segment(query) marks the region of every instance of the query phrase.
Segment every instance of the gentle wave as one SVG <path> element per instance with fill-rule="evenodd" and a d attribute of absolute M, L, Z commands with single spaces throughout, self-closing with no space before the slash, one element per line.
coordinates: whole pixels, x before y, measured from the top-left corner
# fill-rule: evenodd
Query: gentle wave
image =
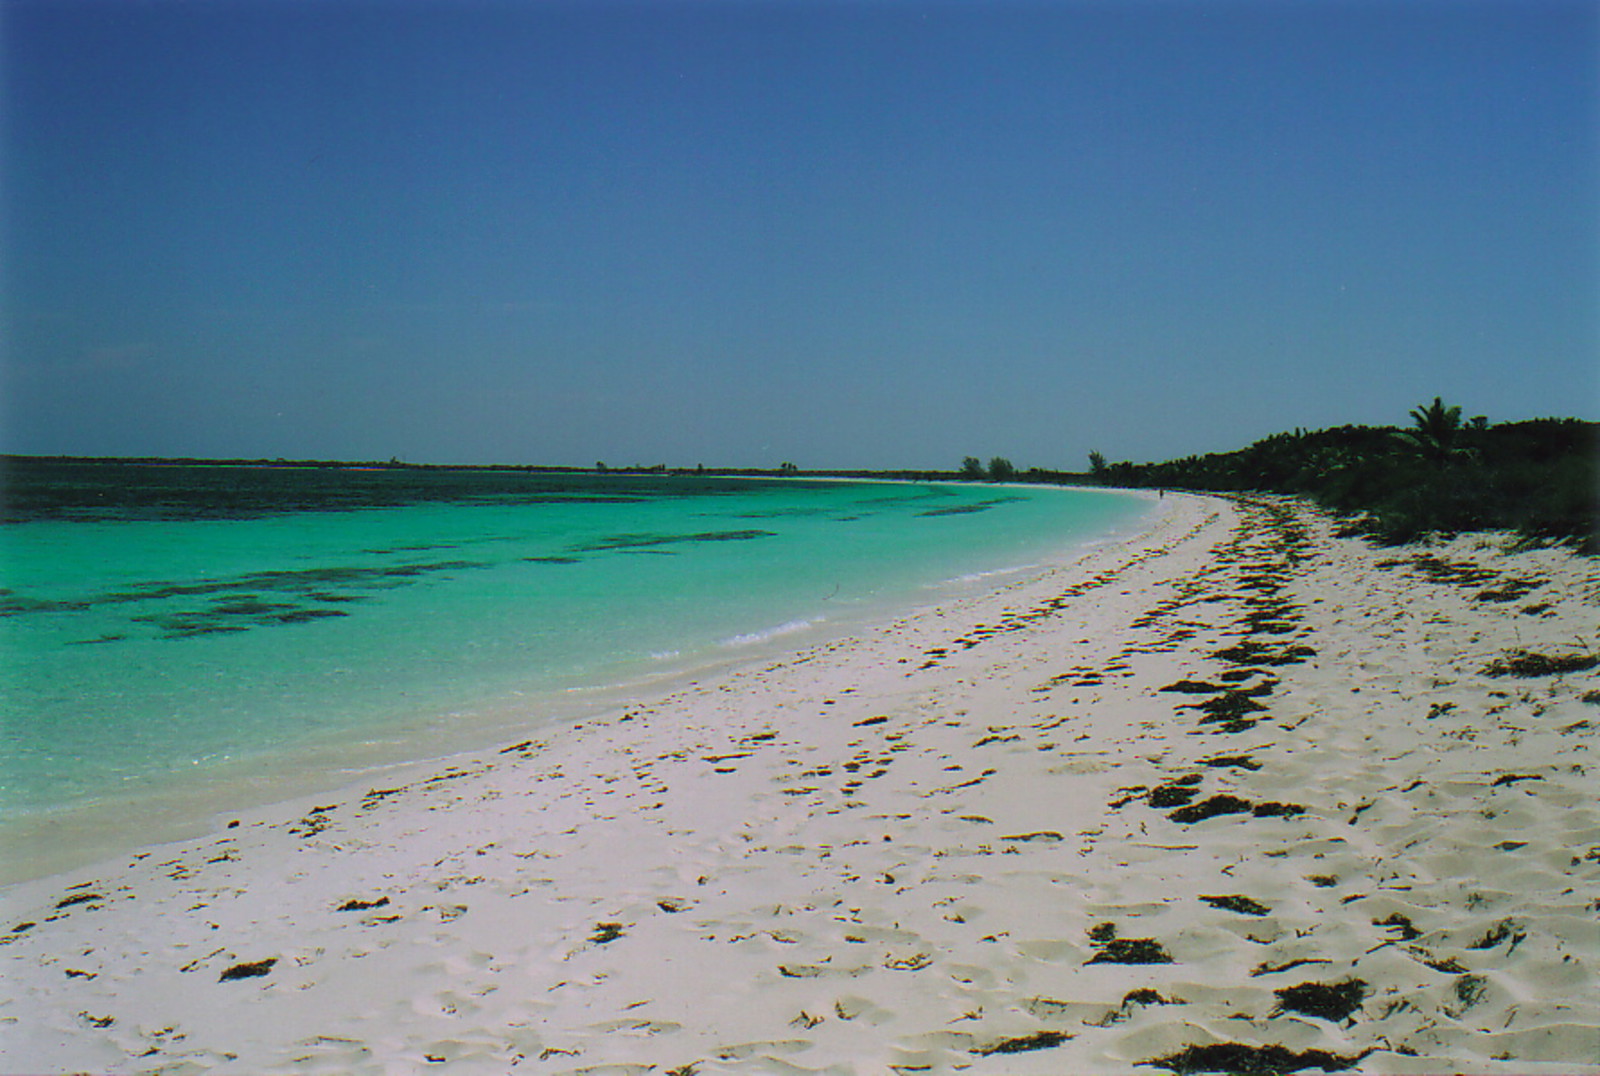
<path fill-rule="evenodd" d="M 927 584 L 928 589 L 938 587 L 978 583 L 997 577 L 1020 574 L 1038 568 L 1038 564 L 1026 564 L 963 574 L 943 581 L 939 583 Z"/>
<path fill-rule="evenodd" d="M 719 645 L 728 648 L 756 645 L 779 637 L 793 634 L 807 630 L 825 621 L 825 617 L 816 620 L 802 619 L 792 620 L 763 631 L 736 635 L 720 641 Z"/>

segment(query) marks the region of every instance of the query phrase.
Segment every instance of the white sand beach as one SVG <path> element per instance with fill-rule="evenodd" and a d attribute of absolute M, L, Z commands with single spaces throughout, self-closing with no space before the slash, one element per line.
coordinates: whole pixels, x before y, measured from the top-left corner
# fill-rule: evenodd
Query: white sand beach
<path fill-rule="evenodd" d="M 1506 552 L 1506 536 L 1469 536 L 1429 547 L 1380 548 L 1336 535 L 1333 521 L 1295 502 L 1172 496 L 1150 529 L 1005 586 L 516 744 L 419 768 L 396 782 L 249 812 L 205 839 L 157 847 L 0 893 L 0 1073 L 976 1073 L 1330 1071 L 1377 1073 L 1600 1073 L 1600 815 L 1593 750 L 1600 718 L 1600 670 L 1516 666 L 1511 654 L 1588 657 L 1600 646 L 1600 567 L 1559 549 Z"/>

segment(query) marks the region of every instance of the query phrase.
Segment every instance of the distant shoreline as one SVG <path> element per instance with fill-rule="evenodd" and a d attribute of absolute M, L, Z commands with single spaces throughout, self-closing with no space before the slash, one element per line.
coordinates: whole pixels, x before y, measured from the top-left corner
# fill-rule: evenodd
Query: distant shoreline
<path fill-rule="evenodd" d="M 972 481 L 956 470 L 876 469 L 858 468 L 786 470 L 775 468 L 645 465 L 590 467 L 530 464 L 445 464 L 371 460 L 361 461 L 269 458 L 135 457 L 56 455 L 0 454 L 0 471 L 16 462 L 66 464 L 202 467 L 230 468 L 423 471 L 436 472 L 488 472 L 546 474 L 649 475 L 805 479 L 849 478 L 900 481 Z M 1034 470 L 1013 476 L 1013 481 L 1076 485 L 1099 485 L 1086 473 Z"/>

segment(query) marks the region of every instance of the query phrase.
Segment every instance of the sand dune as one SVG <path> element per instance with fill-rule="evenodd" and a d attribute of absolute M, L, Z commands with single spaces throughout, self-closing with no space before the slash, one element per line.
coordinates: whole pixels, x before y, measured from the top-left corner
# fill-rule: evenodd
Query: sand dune
<path fill-rule="evenodd" d="M 1600 640 L 1600 570 L 1558 549 L 1503 553 L 1504 539 L 1470 537 L 1430 548 L 1378 549 L 1335 535 L 1332 522 L 1293 502 L 1173 497 L 1148 532 L 1008 586 L 493 752 L 447 760 L 393 783 L 246 815 L 235 829 L 4 892 L 0 1072 L 764 1073 L 1254 1071 L 1600 1073 L 1600 817 L 1591 749 L 1600 715 L 1600 674 L 1582 666 Z"/>

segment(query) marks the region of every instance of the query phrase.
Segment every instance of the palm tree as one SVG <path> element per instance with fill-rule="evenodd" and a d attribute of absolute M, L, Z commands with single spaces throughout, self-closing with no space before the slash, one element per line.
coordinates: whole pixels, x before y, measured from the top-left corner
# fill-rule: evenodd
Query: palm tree
<path fill-rule="evenodd" d="M 1425 457 L 1441 465 L 1460 451 L 1454 443 L 1461 428 L 1461 406 L 1444 407 L 1441 398 L 1436 396 L 1431 405 L 1414 409 L 1409 413 L 1415 427 L 1401 434 L 1413 443 Z"/>

